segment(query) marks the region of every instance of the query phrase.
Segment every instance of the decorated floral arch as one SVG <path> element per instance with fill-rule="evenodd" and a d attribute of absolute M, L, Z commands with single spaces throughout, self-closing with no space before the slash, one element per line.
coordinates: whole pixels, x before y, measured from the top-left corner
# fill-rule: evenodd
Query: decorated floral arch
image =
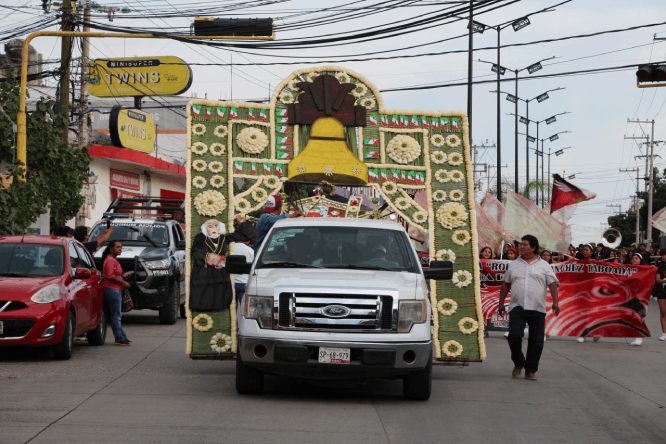
<path fill-rule="evenodd" d="M 455 272 L 452 281 L 431 281 L 430 297 L 434 316 L 434 338 L 436 345 L 436 359 L 484 360 L 483 322 L 479 292 L 479 272 L 474 203 L 474 191 L 467 116 L 459 111 L 400 110 L 387 108 L 377 88 L 361 74 L 340 67 L 325 66 L 296 71 L 278 85 L 269 104 L 215 101 L 193 99 L 187 108 L 188 124 L 188 184 L 187 193 L 188 271 L 191 267 L 190 247 L 200 225 L 207 219 L 214 218 L 226 224 L 228 232 L 234 231 L 234 217 L 261 208 L 268 196 L 280 192 L 283 182 L 288 179 L 297 181 L 313 170 L 328 178 L 372 185 L 393 210 L 428 237 L 430 260 L 452 260 Z M 235 306 L 233 302 L 229 310 L 203 314 L 188 310 L 188 351 L 193 357 L 222 355 L 236 351 Z M 319 137 L 307 113 L 335 115 L 336 105 L 341 114 L 343 109 L 351 110 L 341 118 L 345 128 L 329 128 L 324 131 L 341 131 L 338 137 Z M 316 143 L 334 143 L 327 139 L 334 139 L 346 147 L 341 155 L 312 156 Z M 427 196 L 427 208 L 421 207 L 407 192 L 424 189 Z M 248 184 L 241 193 L 234 195 L 234 178 L 243 178 Z M 354 202 L 346 217 L 357 217 L 360 205 Z M 189 302 L 189 273 L 187 282 Z"/>

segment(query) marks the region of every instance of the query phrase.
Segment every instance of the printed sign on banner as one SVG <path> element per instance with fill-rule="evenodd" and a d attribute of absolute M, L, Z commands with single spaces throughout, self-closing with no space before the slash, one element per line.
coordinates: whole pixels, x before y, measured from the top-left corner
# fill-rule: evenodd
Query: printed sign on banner
<path fill-rule="evenodd" d="M 112 169 L 110 171 L 110 187 L 119 187 L 130 190 L 140 191 L 140 175 L 128 172 Z"/>
<path fill-rule="evenodd" d="M 656 275 L 656 267 L 612 264 L 601 261 L 568 261 L 552 266 L 560 283 L 559 290 L 560 316 L 555 316 L 551 311 L 552 299 L 548 293 L 546 302 L 547 312 L 545 333 L 552 336 L 589 337 L 645 337 L 651 335 L 645 323 L 646 314 Z M 481 294 L 483 315 L 489 330 L 506 329 L 509 320 L 497 317 L 500 289 L 509 261 L 481 260 Z M 509 307 L 509 297 L 504 304 Z"/>

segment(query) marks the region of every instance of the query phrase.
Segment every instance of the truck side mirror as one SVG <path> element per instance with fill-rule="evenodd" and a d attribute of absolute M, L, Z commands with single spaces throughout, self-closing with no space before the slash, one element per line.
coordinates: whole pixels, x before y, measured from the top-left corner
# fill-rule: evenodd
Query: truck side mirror
<path fill-rule="evenodd" d="M 424 277 L 427 279 L 440 280 L 448 280 L 452 279 L 453 273 L 453 263 L 450 261 L 432 261 L 429 268 L 423 268 Z"/>
<path fill-rule="evenodd" d="M 186 241 L 184 240 L 178 240 L 176 244 L 176 249 L 179 250 L 185 250 L 186 248 Z"/>
<path fill-rule="evenodd" d="M 243 255 L 231 255 L 226 257 L 225 270 L 230 274 L 249 274 L 253 263 L 246 262 L 246 257 Z"/>

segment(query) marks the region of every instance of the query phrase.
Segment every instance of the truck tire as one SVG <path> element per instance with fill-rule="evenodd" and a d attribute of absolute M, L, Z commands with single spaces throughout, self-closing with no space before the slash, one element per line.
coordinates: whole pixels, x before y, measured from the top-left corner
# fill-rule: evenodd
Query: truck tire
<path fill-rule="evenodd" d="M 172 325 L 176 323 L 179 305 L 179 292 L 178 285 L 174 283 L 171 290 L 170 295 L 169 301 L 161 307 L 159 309 L 159 320 L 161 324 Z"/>
<path fill-rule="evenodd" d="M 100 310 L 100 317 L 97 326 L 92 330 L 87 332 L 87 337 L 89 345 L 99 346 L 104 345 L 106 337 L 107 331 L 107 316 L 105 308 L 103 304 Z"/>
<path fill-rule="evenodd" d="M 179 312 L 181 319 L 186 319 L 187 315 L 186 311 L 186 307 L 185 304 L 181 304 L 179 308 Z"/>
<path fill-rule="evenodd" d="M 55 358 L 61 360 L 67 360 L 71 358 L 72 354 L 73 346 L 74 319 L 74 315 L 70 311 L 65 322 L 65 327 L 62 340 L 59 344 L 53 346 L 53 353 Z"/>
<path fill-rule="evenodd" d="M 405 399 L 425 401 L 429 399 L 431 395 L 432 379 L 432 356 L 430 356 L 426 366 L 424 369 L 416 371 L 403 378 L 403 395 Z"/>
<path fill-rule="evenodd" d="M 259 394 L 263 392 L 264 384 L 264 376 L 263 372 L 245 365 L 243 363 L 240 353 L 237 353 L 236 364 L 236 390 L 238 394 Z"/>

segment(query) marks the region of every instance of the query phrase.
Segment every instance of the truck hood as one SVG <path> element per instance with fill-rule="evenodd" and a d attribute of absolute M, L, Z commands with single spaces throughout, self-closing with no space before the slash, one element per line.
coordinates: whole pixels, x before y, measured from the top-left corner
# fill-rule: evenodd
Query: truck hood
<path fill-rule="evenodd" d="M 162 259 L 168 257 L 169 251 L 167 247 L 156 247 L 148 246 L 150 247 L 132 246 L 123 246 L 122 254 L 117 257 L 117 259 L 132 259 L 137 256 L 141 257 L 141 259 L 149 260 L 158 259 Z M 94 257 L 102 259 L 101 258 L 106 247 L 96 250 Z"/>
<path fill-rule="evenodd" d="M 380 293 L 387 291 L 398 292 L 400 299 L 415 299 L 417 285 L 420 275 L 406 272 L 393 272 L 374 270 L 303 269 L 278 269 L 267 268 L 255 270 L 250 283 L 248 294 L 255 294 L 261 296 L 274 296 L 276 287 L 281 287 L 279 291 L 297 291 L 308 288 L 326 289 L 330 292 L 334 292 L 338 289 L 354 290 L 352 289 L 375 290 Z"/>

